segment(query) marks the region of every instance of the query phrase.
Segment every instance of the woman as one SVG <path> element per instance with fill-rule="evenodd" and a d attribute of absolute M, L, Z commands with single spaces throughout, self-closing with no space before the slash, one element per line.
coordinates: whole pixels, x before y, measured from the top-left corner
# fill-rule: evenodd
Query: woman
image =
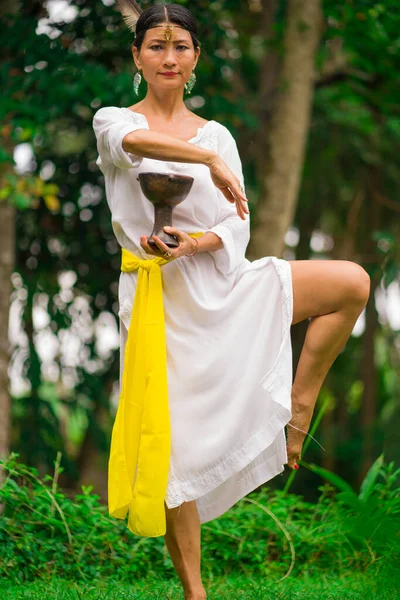
<path fill-rule="evenodd" d="M 216 518 L 249 492 L 284 470 L 284 464 L 296 469 L 317 396 L 329 368 L 344 345 L 369 297 L 369 276 L 359 265 L 346 261 L 287 261 L 270 256 L 251 262 L 244 257 L 249 238 L 249 218 L 240 158 L 234 138 L 223 124 L 202 119 L 187 109 L 184 100 L 185 87 L 192 84 L 200 50 L 195 19 L 186 8 L 176 4 L 157 5 L 142 13 L 136 25 L 136 36 L 132 48 L 133 60 L 149 87 L 145 99 L 129 107 L 105 107 L 97 111 L 93 122 L 98 144 L 98 164 L 104 175 L 114 232 L 120 245 L 142 261 L 164 256 L 162 279 L 165 320 L 171 438 L 171 453 L 167 492 L 165 496 L 166 530 L 164 538 L 188 600 L 196 600 L 207 597 L 200 576 L 200 524 Z M 172 250 L 156 237 L 157 250 L 147 243 L 154 219 L 153 207 L 140 190 L 137 173 L 150 172 L 190 174 L 195 180 L 187 199 L 174 209 L 174 227 L 167 231 L 175 235 L 180 245 Z M 138 275 L 137 271 L 125 271 L 120 278 L 121 377 L 124 372 L 124 353 Z M 290 325 L 311 318 L 293 386 L 291 367 Z M 289 425 L 286 439 L 284 426 Z"/>

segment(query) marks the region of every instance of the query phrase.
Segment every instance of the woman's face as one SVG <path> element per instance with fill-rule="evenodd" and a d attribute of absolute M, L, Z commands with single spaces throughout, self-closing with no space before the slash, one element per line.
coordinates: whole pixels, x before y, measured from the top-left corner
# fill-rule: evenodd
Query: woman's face
<path fill-rule="evenodd" d="M 183 87 L 188 80 L 197 63 L 200 50 L 195 50 L 190 33 L 183 28 L 166 23 L 147 30 L 139 53 L 134 45 L 132 51 L 137 68 L 142 70 L 143 76 L 149 85 L 166 89 L 175 89 Z M 172 36 L 165 35 L 168 27 L 172 28 Z M 172 73 L 175 75 L 166 75 Z"/>

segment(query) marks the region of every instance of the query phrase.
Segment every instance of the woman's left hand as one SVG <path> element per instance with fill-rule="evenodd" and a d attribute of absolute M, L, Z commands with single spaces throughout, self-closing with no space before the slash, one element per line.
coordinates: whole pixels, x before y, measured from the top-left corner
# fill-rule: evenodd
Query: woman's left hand
<path fill-rule="evenodd" d="M 154 235 L 153 238 L 159 249 L 153 248 L 147 243 L 149 236 L 140 236 L 140 244 L 147 254 L 149 254 L 165 258 L 171 260 L 178 258 L 187 254 L 193 254 L 197 246 L 197 242 L 185 232 L 181 231 L 174 227 L 165 226 L 164 229 L 167 233 L 173 235 L 177 238 L 179 245 L 175 248 L 169 248 L 166 244 L 162 242 L 160 238 Z M 171 255 L 169 258 L 163 255 L 168 251 Z"/>

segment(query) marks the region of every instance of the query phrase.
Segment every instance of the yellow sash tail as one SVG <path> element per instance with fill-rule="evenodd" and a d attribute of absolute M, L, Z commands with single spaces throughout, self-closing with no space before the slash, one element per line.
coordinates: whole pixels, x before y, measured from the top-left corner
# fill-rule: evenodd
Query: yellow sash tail
<path fill-rule="evenodd" d="M 152 259 L 140 259 L 123 247 L 121 270 L 125 272 L 139 271 L 132 313 L 124 355 L 124 366 L 119 404 L 112 432 L 108 472 L 108 506 L 110 515 L 123 520 L 129 510 L 128 527 L 133 534 L 146 537 L 163 536 L 166 532 L 166 519 L 164 503 L 168 482 L 171 442 L 170 421 L 168 397 L 167 360 L 161 266 L 171 261 L 158 256 Z M 200 237 L 203 232 L 188 234 L 192 237 Z"/>

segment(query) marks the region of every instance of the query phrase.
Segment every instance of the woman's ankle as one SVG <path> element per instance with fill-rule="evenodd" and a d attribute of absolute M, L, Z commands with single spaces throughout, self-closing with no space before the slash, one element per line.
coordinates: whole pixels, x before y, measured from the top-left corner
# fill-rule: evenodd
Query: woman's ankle
<path fill-rule="evenodd" d="M 184 600 L 206 600 L 207 596 L 206 592 L 204 588 L 199 589 L 201 590 L 193 590 L 193 589 L 186 591 L 185 589 L 184 594 Z"/>

